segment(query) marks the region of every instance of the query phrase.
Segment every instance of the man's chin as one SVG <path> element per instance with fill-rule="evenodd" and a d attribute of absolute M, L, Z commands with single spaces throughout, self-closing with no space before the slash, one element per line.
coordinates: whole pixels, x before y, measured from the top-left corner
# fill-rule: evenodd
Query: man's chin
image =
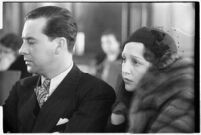
<path fill-rule="evenodd" d="M 27 66 L 27 71 L 30 73 L 35 73 L 35 72 L 32 67 Z"/>

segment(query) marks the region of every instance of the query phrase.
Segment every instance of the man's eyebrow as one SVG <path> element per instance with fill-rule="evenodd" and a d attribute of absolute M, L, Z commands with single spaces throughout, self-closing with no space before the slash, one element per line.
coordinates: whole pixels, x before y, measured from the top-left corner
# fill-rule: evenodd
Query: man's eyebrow
<path fill-rule="evenodd" d="M 35 38 L 33 37 L 22 37 L 22 39 L 27 40 L 35 40 Z"/>

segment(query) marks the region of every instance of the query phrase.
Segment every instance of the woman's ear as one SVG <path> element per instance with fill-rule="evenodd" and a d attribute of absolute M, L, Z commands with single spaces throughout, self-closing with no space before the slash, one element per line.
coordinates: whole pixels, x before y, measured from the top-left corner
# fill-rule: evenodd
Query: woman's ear
<path fill-rule="evenodd" d="M 144 58 L 148 61 L 152 63 L 154 63 L 156 60 L 156 58 L 153 52 L 152 53 L 149 49 L 145 49 L 144 54 Z"/>

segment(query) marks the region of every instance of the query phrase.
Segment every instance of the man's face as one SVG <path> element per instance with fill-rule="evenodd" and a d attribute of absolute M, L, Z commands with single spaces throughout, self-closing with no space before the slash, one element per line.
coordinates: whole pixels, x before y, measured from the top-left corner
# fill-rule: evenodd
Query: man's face
<path fill-rule="evenodd" d="M 23 31 L 22 33 L 23 43 L 19 51 L 20 54 L 24 56 L 25 64 L 26 62 L 28 72 L 42 74 L 46 73 L 51 67 L 51 65 L 54 61 L 54 51 L 55 43 L 53 39 L 52 41 L 42 32 L 44 27 L 46 26 L 46 18 L 38 18 L 36 19 L 31 19 L 26 21 L 24 25 Z"/>
<path fill-rule="evenodd" d="M 110 34 L 108 35 L 103 35 L 101 38 L 101 44 L 103 51 L 107 54 L 111 54 L 115 53 L 115 54 L 119 52 L 119 44 L 117 40 L 114 35 Z"/>
<path fill-rule="evenodd" d="M 144 55 L 144 46 L 142 43 L 134 42 L 130 42 L 126 44 L 122 53 L 122 60 L 123 58 L 122 66 L 122 76 L 125 83 L 125 89 L 128 91 L 133 91 L 148 69 L 151 65 L 150 62 L 146 61 L 143 55 Z"/>

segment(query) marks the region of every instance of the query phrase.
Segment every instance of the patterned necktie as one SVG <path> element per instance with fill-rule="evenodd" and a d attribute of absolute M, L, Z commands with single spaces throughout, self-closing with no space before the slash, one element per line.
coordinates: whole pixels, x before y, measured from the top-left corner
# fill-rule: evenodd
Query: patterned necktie
<path fill-rule="evenodd" d="M 34 90 L 36 94 L 37 98 L 40 108 L 41 108 L 44 103 L 44 101 L 45 103 L 48 97 L 50 84 L 50 80 L 49 79 L 45 79 L 42 85 L 43 86 L 40 86 L 34 89 Z"/>

